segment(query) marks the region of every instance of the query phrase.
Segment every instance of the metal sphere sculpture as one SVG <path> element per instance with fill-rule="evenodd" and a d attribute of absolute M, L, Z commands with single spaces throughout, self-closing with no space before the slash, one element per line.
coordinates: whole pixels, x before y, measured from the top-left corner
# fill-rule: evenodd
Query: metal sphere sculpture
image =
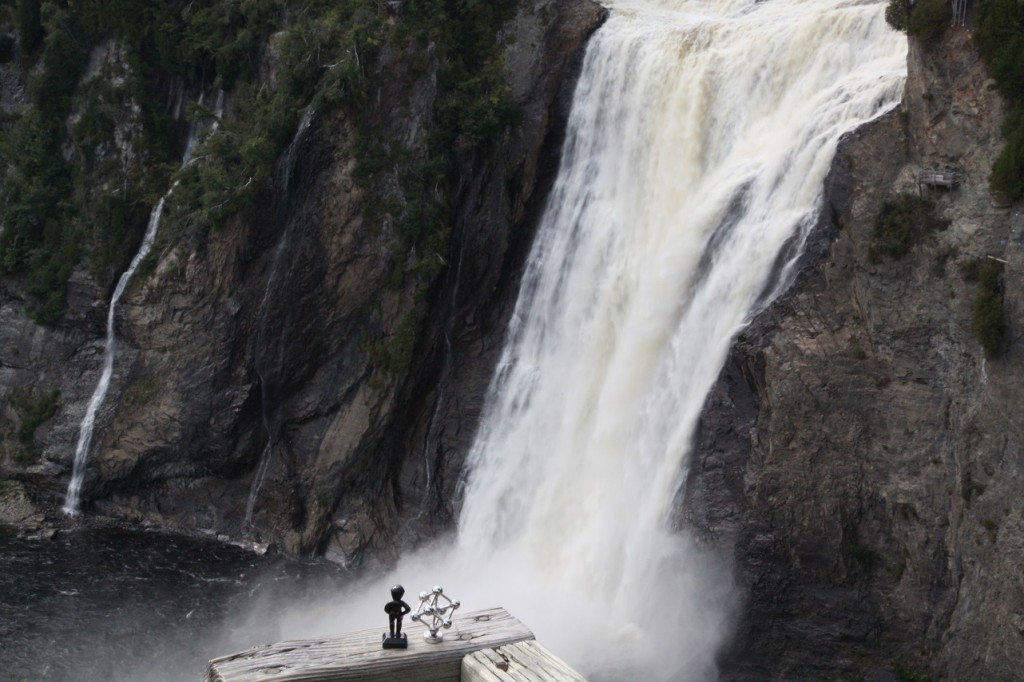
<path fill-rule="evenodd" d="M 443 642 L 443 636 L 439 631 L 442 627 L 446 629 L 450 628 L 452 624 L 451 615 L 461 605 L 459 599 L 452 600 L 444 594 L 442 586 L 434 586 L 430 592 L 420 592 L 420 603 L 417 609 L 411 616 L 412 620 L 423 623 L 427 628 L 424 638 L 431 643 L 437 644 Z"/>

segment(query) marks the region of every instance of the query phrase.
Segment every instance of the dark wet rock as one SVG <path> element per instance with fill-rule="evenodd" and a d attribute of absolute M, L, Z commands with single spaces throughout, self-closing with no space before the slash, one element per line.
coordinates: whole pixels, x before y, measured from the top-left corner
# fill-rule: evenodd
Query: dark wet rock
<path fill-rule="evenodd" d="M 521 113 L 516 124 L 487 145 L 459 148 L 451 196 L 453 229 L 447 265 L 435 281 L 396 286 L 390 280 L 398 237 L 395 225 L 365 222 L 365 195 L 353 177 L 356 128 L 343 112 L 314 115 L 279 161 L 276 182 L 263 193 L 251 217 L 233 219 L 202 238 L 158 238 L 153 268 L 134 279 L 117 310 L 118 355 L 108 397 L 99 413 L 83 491 L 85 513 L 143 525 L 269 543 L 288 553 L 324 553 L 348 565 L 394 551 L 396 534 L 409 543 L 450 524 L 452 492 L 476 421 L 534 223 L 557 166 L 559 142 L 584 41 L 606 14 L 591 0 L 527 0 L 502 32 L 508 82 Z M 72 275 L 68 291 L 69 313 L 53 328 L 33 323 L 16 283 L 0 281 L 0 435 L 9 448 L 0 456 L 17 473 L 35 467 L 66 487 L 80 423 L 101 371 L 109 291 L 83 270 Z M 402 140 L 412 156 L 424 155 L 435 105 L 437 68 L 428 49 L 425 68 L 413 68 L 385 47 L 369 114 L 384 139 Z M 57 412 L 34 430 L 34 452 L 12 448 L 24 416 L 9 400 L 15 395 L 38 401 L 57 390 Z M 416 339 L 413 363 L 383 371 L 372 347 L 411 330 Z M 115 44 L 105 44 L 96 60 L 120 54 Z M 250 524 L 246 519 L 253 488 L 258 488 Z M 256 482 L 270 442 L 265 479 Z"/>
<path fill-rule="evenodd" d="M 827 185 L 828 199 L 815 246 L 796 285 L 741 334 L 707 404 L 697 436 L 689 490 L 679 521 L 693 523 L 709 541 L 734 548 L 737 576 L 746 591 L 746 605 L 730 649 L 723 654 L 723 680 L 799 679 L 1013 679 L 1024 663 L 1024 638 L 1018 625 L 1024 613 L 1022 463 L 1024 421 L 1018 416 L 1024 355 L 1015 343 L 996 359 L 986 359 L 970 326 L 976 284 L 961 276 L 962 265 L 991 255 L 1006 260 L 1006 295 L 1011 328 L 1021 319 L 1021 250 L 1007 244 L 1012 217 L 987 194 L 987 175 L 1000 146 L 1001 107 L 964 32 L 952 32 L 936 52 L 912 46 L 903 107 L 845 139 Z M 902 261 L 875 257 L 870 252 L 872 223 L 882 201 L 898 191 L 917 192 L 916 171 L 944 163 L 956 165 L 965 175 L 956 191 L 930 194 L 950 227 L 921 237 Z"/>

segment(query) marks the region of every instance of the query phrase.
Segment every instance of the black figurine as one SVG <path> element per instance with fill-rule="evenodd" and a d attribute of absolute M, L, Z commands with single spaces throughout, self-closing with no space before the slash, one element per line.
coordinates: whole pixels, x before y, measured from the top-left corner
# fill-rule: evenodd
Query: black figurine
<path fill-rule="evenodd" d="M 384 610 L 389 616 L 390 635 L 383 635 L 383 649 L 400 648 L 407 648 L 407 636 L 401 632 L 403 617 L 412 610 L 402 599 L 406 590 L 400 585 L 396 585 L 391 589 L 392 601 L 386 604 Z"/>

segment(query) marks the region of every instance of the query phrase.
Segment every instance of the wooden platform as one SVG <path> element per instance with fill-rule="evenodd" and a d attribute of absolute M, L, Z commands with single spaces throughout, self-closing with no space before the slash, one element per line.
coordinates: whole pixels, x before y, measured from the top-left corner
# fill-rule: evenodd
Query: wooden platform
<path fill-rule="evenodd" d="M 962 179 L 962 174 L 958 169 L 950 168 L 942 169 L 923 169 L 918 172 L 917 180 L 919 187 L 923 185 L 933 187 L 939 187 L 949 189 L 954 189 L 958 187 Z"/>
<path fill-rule="evenodd" d="M 452 628 L 443 631 L 444 643 L 432 645 L 423 639 L 424 627 L 407 618 L 403 628 L 408 637 L 408 649 L 382 650 L 381 637 L 387 626 L 316 639 L 283 642 L 252 649 L 210 661 L 205 678 L 206 682 L 251 682 L 270 681 L 281 682 L 386 681 L 423 682 L 455 682 L 460 679 L 463 656 L 480 650 L 533 639 L 532 631 L 501 608 L 454 615 Z"/>
<path fill-rule="evenodd" d="M 585 678 L 551 653 L 536 640 L 528 640 L 494 648 L 483 649 L 465 656 L 462 661 L 462 673 L 461 682 L 586 682 Z"/>

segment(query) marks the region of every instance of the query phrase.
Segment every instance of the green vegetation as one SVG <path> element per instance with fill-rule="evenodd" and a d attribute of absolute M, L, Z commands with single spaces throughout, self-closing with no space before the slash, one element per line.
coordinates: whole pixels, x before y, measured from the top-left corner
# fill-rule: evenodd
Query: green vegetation
<path fill-rule="evenodd" d="M 946 0 L 921 0 L 914 4 L 909 16 L 907 28 L 908 34 L 916 37 L 926 44 L 939 38 L 949 25 L 952 17 L 950 2 Z"/>
<path fill-rule="evenodd" d="M 43 37 L 43 30 L 41 18 L 40 0 L 16 0 L 15 9 L 15 19 L 23 53 L 31 53 L 39 44 Z"/>
<path fill-rule="evenodd" d="M 501 26 L 515 14 L 514 0 L 414 0 L 405 3 L 404 11 L 389 38 L 404 51 L 413 70 L 422 72 L 432 67 L 425 56 L 431 53 L 436 64 L 437 95 L 425 150 L 406 148 L 389 139 L 385 128 L 359 111 L 353 114 L 359 133 L 353 150 L 357 163 L 355 178 L 367 194 L 365 221 L 370 224 L 386 222 L 395 226 L 398 240 L 392 254 L 390 284 L 393 289 L 405 288 L 415 292 L 414 307 L 389 337 L 363 342 L 377 370 L 393 374 L 407 369 L 425 317 L 424 294 L 446 264 L 453 218 L 448 200 L 453 192 L 454 171 L 458 162 L 476 149 L 486 145 L 517 119 L 518 113 L 504 79 L 503 50 L 498 38 Z"/>
<path fill-rule="evenodd" d="M 163 228 L 169 239 L 189 238 L 199 246 L 210 230 L 250 210 L 265 191 L 276 162 L 293 135 L 301 112 L 312 106 L 321 116 L 340 109 L 351 126 L 351 150 L 357 160 L 356 177 L 366 199 L 364 220 L 369 226 L 394 226 L 396 237 L 391 284 L 425 292 L 445 265 L 452 222 L 450 196 L 456 159 L 486 144 L 515 120 L 516 111 L 504 79 L 500 27 L 514 14 L 515 0 L 407 0 L 397 20 L 389 21 L 376 0 L 298 0 L 168 0 L 17 0 L 6 20 L 19 37 L 32 109 L 0 124 L 0 167 L 8 169 L 0 188 L 0 208 L 6 220 L 0 240 L 0 275 L 19 278 L 27 294 L 30 315 L 43 324 L 57 323 L 66 310 L 66 284 L 72 270 L 85 262 L 102 288 L 109 288 L 127 265 L 143 233 L 150 208 L 171 183 L 187 122 L 173 122 L 168 111 L 167 85 L 180 82 L 188 93 L 224 89 L 230 105 L 218 130 L 196 154 L 204 160 L 180 173 Z M 425 127 L 427 144 L 406 149 L 371 96 L 396 77 L 408 80 L 429 75 L 437 80 L 435 108 Z M 115 48 L 97 78 L 82 79 L 91 52 L 100 44 Z M 394 358 L 405 356 L 404 332 L 395 341 Z M 192 119 L 216 115 L 211 110 L 196 107 Z M 387 65 L 379 64 L 383 46 L 389 45 Z M 272 71 L 272 87 L 262 79 Z"/>
<path fill-rule="evenodd" d="M 975 16 L 977 25 L 974 35 L 974 41 L 992 76 L 1001 92 L 1018 105 L 1024 97 L 1024 8 L 1015 0 L 979 0 L 975 7 Z"/>
<path fill-rule="evenodd" d="M 994 165 L 990 178 L 991 189 L 1011 201 L 1024 197 L 1024 5 L 1016 0 L 978 0 L 974 7 L 975 19 L 974 41 L 984 62 L 1000 93 L 1006 98 L 1010 111 L 1004 126 L 1004 133 L 1007 143 Z"/>
<path fill-rule="evenodd" d="M 972 328 L 986 355 L 991 358 L 996 356 L 1002 348 L 1006 331 L 1002 275 L 1003 268 L 1001 263 L 987 258 L 980 267 L 978 278 L 978 287 L 973 309 Z"/>
<path fill-rule="evenodd" d="M 949 2 L 945 0 L 920 0 L 916 3 L 909 0 L 889 0 L 885 15 L 888 23 L 894 28 L 917 38 L 927 45 L 941 36 L 949 25 L 952 16 Z"/>
<path fill-rule="evenodd" d="M 991 77 L 1009 105 L 1009 113 L 1004 125 L 1005 146 L 993 165 L 989 180 L 992 191 L 1011 202 L 1024 197 L 1024 4 L 1016 0 L 979 0 L 972 6 L 975 17 L 973 39 Z M 951 11 L 948 0 L 924 0 L 914 3 L 909 0 L 889 0 L 885 18 L 893 27 L 918 38 L 926 45 L 940 37 L 950 23 Z"/>
<path fill-rule="evenodd" d="M 230 11 L 187 13 L 187 22 L 177 27 L 186 57 L 167 66 L 189 73 L 213 71 L 220 86 L 232 89 L 230 115 L 224 117 L 218 132 L 197 153 L 205 160 L 186 169 L 171 207 L 176 222 L 199 235 L 249 208 L 270 177 L 274 164 L 294 133 L 301 111 L 309 105 L 322 112 L 341 107 L 349 114 L 360 111 L 367 101 L 372 71 L 383 40 L 384 23 L 372 0 L 357 0 L 339 5 L 325 0 L 308 0 L 291 9 L 291 24 L 274 38 L 276 82 L 274 89 L 255 82 L 258 46 L 266 44 L 279 10 L 280 0 L 243 3 Z M 217 31 L 209 25 L 212 16 L 221 16 Z M 165 45 L 162 50 L 173 57 L 178 51 Z M 199 110 L 197 116 L 214 115 L 210 110 Z"/>
<path fill-rule="evenodd" d="M 179 224 L 206 230 L 249 208 L 293 133 L 301 110 L 311 103 L 319 112 L 340 107 L 356 128 L 351 150 L 356 158 L 355 178 L 366 194 L 366 223 L 396 225 L 399 243 L 393 256 L 392 285 L 401 287 L 410 275 L 428 283 L 444 266 L 452 219 L 447 201 L 455 155 L 487 141 L 514 120 L 516 113 L 503 78 L 502 52 L 497 37 L 500 26 L 513 14 L 515 3 L 510 0 L 485 3 L 472 0 L 425 0 L 407 2 L 398 22 L 389 26 L 372 0 L 359 0 L 342 5 L 314 0 L 296 10 L 289 28 L 274 38 L 279 84 L 272 94 L 265 88 L 237 80 L 248 77 L 247 60 L 234 60 L 243 67 L 226 69 L 220 52 L 217 73 L 223 83 L 236 82 L 232 99 L 233 111 L 201 152 L 209 161 L 186 171 L 172 208 Z M 385 42 L 392 45 L 416 73 L 432 67 L 423 56 L 431 52 L 437 64 L 438 92 L 425 150 L 408 149 L 392 139 L 368 97 L 379 86 L 378 55 Z"/>
<path fill-rule="evenodd" d="M 301 91 L 286 77 L 280 104 L 252 86 L 269 37 L 284 13 L 284 0 L 188 2 L 184 0 L 85 0 L 75 3 L 19 0 L 14 12 L 23 46 L 42 46 L 25 61 L 32 110 L 0 129 L 0 166 L 9 169 L 0 188 L 0 207 L 6 219 L 0 242 L 0 275 L 20 277 L 28 294 L 29 313 L 44 325 L 58 321 L 65 311 L 66 284 L 71 271 L 85 259 L 102 289 L 110 286 L 131 259 L 145 228 L 150 208 L 168 186 L 185 123 L 173 123 L 168 112 L 166 87 L 171 78 L 179 78 L 190 92 L 213 87 L 233 90 L 234 112 L 224 141 L 211 176 L 192 182 L 204 188 L 199 194 L 182 191 L 182 199 L 195 199 L 193 212 L 209 220 L 219 220 L 242 207 L 254 195 L 294 126 L 295 111 L 309 99 L 310 90 Z M 90 52 L 101 43 L 116 48 L 96 78 L 81 79 Z M 317 13 L 325 23 L 346 19 L 328 11 L 330 2 L 309 0 L 291 5 L 299 17 Z M 368 8 L 370 0 L 345 4 Z M 286 76 L 292 73 L 291 64 L 284 64 Z"/>
<path fill-rule="evenodd" d="M 994 163 L 989 179 L 992 190 L 996 193 L 1011 200 L 1017 200 L 1024 196 L 1024 122 L 1019 121 L 1024 117 L 1024 112 L 1018 111 L 1007 122 L 1005 126 L 1007 141 L 1006 145 Z"/>
<path fill-rule="evenodd" d="M 931 678 L 929 674 L 919 671 L 900 661 L 893 661 L 892 667 L 898 681 L 901 682 L 928 682 Z"/>
<path fill-rule="evenodd" d="M 136 406 L 147 403 L 158 395 L 159 386 L 155 378 L 150 376 L 139 379 L 130 384 L 126 390 L 123 400 L 126 405 Z"/>
<path fill-rule="evenodd" d="M 30 462 L 38 459 L 40 452 L 35 440 L 35 432 L 44 423 L 53 417 L 56 412 L 60 393 L 56 390 L 44 392 L 35 397 L 28 391 L 23 389 L 15 389 L 10 395 L 10 404 L 14 409 L 17 416 L 18 424 L 15 430 L 15 435 L 18 446 L 14 454 L 17 461 L 24 462 Z"/>
<path fill-rule="evenodd" d="M 931 200 L 912 193 L 901 193 L 883 202 L 874 221 L 869 256 L 875 262 L 882 256 L 892 259 L 900 259 L 908 254 L 912 245 L 928 233 L 947 228 L 949 223 L 936 215 L 935 206 Z"/>
<path fill-rule="evenodd" d="M 983 267 L 987 259 L 983 258 L 971 258 L 958 263 L 958 268 L 964 280 L 968 282 L 978 282 Z"/>
<path fill-rule="evenodd" d="M 369 355 L 376 368 L 390 374 L 397 374 L 405 371 L 410 365 L 422 325 L 426 318 L 426 306 L 420 302 L 414 305 L 413 311 L 400 322 L 396 331 L 386 342 L 382 340 L 365 341 L 362 350 Z"/>
<path fill-rule="evenodd" d="M 498 34 L 502 24 L 513 16 L 516 3 L 512 0 L 416 0 L 408 3 L 394 37 L 411 54 L 426 55 L 432 45 L 437 65 L 438 92 L 425 155 L 415 155 L 412 150 L 398 148 L 383 138 L 380 126 L 364 119 L 361 123 L 361 136 L 356 149 L 358 181 L 374 193 L 370 220 L 381 218 L 372 212 L 379 210 L 392 216 L 397 227 L 401 243 L 395 255 L 391 282 L 397 289 L 409 274 L 429 282 L 444 266 L 451 229 L 451 207 L 447 204 L 457 157 L 490 140 L 515 120 L 518 114 L 503 78 L 504 60 Z M 382 195 L 381 175 L 396 172 L 400 192 Z M 428 69 L 428 63 L 419 56 L 418 69 Z"/>
<path fill-rule="evenodd" d="M 885 13 L 886 22 L 895 29 L 903 32 L 907 31 L 912 5 L 910 0 L 889 0 Z"/>
<path fill-rule="evenodd" d="M 6 126 L 0 139 L 0 163 L 9 169 L 0 189 L 0 201 L 6 226 L 0 240 L 0 274 L 22 276 L 29 297 L 29 313 L 43 324 L 55 323 L 64 313 L 67 280 L 72 270 L 85 254 L 95 256 L 94 265 L 114 260 L 117 254 L 108 250 L 128 251 L 127 222 L 137 221 L 139 197 L 133 195 L 141 173 L 136 168 L 132 179 L 114 178 L 110 167 L 98 168 L 92 150 L 103 146 L 114 147 L 114 125 L 111 112 L 131 98 L 124 96 L 117 102 L 97 96 L 70 132 L 66 123 L 77 95 L 76 91 L 92 40 L 72 10 L 47 1 L 40 8 L 44 33 L 42 40 L 41 67 L 29 80 L 28 93 L 34 109 Z M 81 158 L 65 156 L 69 142 L 77 142 L 77 148 L 86 150 Z M 121 192 L 101 189 L 105 184 L 120 188 Z"/>

